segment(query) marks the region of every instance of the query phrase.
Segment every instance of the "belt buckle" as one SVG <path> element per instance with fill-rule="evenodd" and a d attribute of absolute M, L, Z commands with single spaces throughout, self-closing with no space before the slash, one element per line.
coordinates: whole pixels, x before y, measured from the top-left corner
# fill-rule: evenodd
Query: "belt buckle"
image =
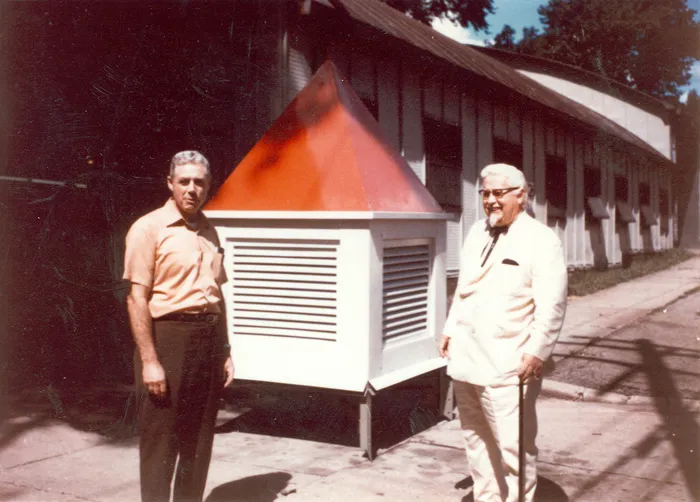
<path fill-rule="evenodd" d="M 205 314 L 205 322 L 209 324 L 213 324 L 217 321 L 218 317 L 218 315 L 216 314 Z"/>

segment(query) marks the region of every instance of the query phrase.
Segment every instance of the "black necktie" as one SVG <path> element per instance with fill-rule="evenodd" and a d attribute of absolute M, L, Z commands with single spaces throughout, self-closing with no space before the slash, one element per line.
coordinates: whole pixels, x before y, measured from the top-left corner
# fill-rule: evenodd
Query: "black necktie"
<path fill-rule="evenodd" d="M 494 248 L 501 234 L 503 234 L 507 232 L 508 227 L 505 226 L 501 227 L 490 227 L 490 234 L 491 236 L 490 247 L 488 242 L 483 249 L 481 255 L 484 257 L 480 267 L 483 267 Z M 488 252 L 485 251 L 488 245 Z M 485 256 L 484 256 L 484 252 L 486 252 Z"/>

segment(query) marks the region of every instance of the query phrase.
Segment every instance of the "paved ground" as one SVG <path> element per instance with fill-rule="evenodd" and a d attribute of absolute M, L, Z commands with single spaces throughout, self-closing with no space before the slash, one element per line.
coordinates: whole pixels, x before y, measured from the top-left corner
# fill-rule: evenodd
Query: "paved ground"
<path fill-rule="evenodd" d="M 700 283 L 700 257 L 672 269 L 586 297 L 572 300 L 556 354 L 557 367 L 547 380 L 539 406 L 540 483 L 537 497 L 541 501 L 700 501 L 700 381 L 698 373 L 700 295 L 691 291 Z M 470 485 L 457 421 L 438 421 L 431 378 L 416 380 L 379 395 L 375 419 L 376 440 L 380 448 L 378 459 L 369 463 L 356 446 L 357 410 L 346 399 L 310 393 L 268 392 L 256 387 L 233 388 L 221 413 L 207 491 L 207 501 L 451 501 L 470 501 Z M 138 501 L 137 443 L 128 387 L 83 389 L 49 387 L 13 395 L 7 404 L 0 427 L 0 500 L 35 501 Z"/>

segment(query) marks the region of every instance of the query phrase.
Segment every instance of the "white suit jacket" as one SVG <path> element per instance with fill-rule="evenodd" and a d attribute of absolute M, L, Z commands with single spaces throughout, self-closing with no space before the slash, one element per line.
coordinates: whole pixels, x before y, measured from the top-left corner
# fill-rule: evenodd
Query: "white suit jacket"
<path fill-rule="evenodd" d="M 567 294 L 567 270 L 561 243 L 553 230 L 523 212 L 519 214 L 506 233 L 501 235 L 485 264 L 480 266 L 492 239 L 486 219 L 474 223 L 468 234 L 463 246 L 458 283 L 443 334 L 450 337 L 448 374 L 454 379 L 485 386 L 514 385 L 518 383 L 517 372 L 523 353 L 531 354 L 544 361 L 551 355 L 564 319 Z"/>

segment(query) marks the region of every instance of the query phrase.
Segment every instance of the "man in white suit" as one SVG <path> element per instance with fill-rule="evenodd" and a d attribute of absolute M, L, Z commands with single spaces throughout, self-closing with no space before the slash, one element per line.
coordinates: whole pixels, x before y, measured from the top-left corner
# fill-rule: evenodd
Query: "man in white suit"
<path fill-rule="evenodd" d="M 467 457 L 473 480 L 475 502 L 518 501 L 519 396 L 518 384 L 524 381 L 524 433 L 522 438 L 525 455 L 525 500 L 532 502 L 537 482 L 536 469 L 537 449 L 535 443 L 537 428 L 535 401 L 540 390 L 543 364 L 550 356 L 562 325 L 566 309 L 567 269 L 560 240 L 552 230 L 527 214 L 527 183 L 521 171 L 507 164 L 491 164 L 481 171 L 481 193 L 486 218 L 472 225 L 463 247 L 459 280 L 440 344 L 441 356 L 449 358 L 448 373 L 453 380 Z"/>

